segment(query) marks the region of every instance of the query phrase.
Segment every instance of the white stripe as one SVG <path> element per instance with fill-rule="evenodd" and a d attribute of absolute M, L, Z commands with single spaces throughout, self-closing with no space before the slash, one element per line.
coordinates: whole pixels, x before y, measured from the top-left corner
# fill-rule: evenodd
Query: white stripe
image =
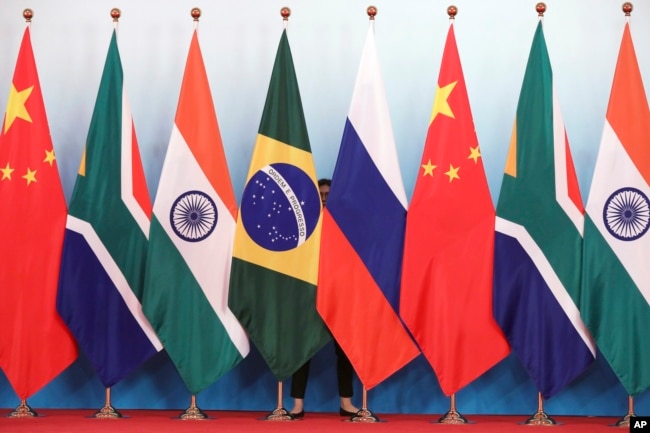
<path fill-rule="evenodd" d="M 640 190 L 650 197 L 650 188 L 645 181 L 626 151 L 610 124 L 606 121 L 604 127 L 599 151 L 592 181 L 586 209 L 594 223 L 609 246 L 621 262 L 643 296 L 650 306 L 650 267 L 647 262 L 650 255 L 650 232 L 646 232 L 641 238 L 633 241 L 624 241 L 617 239 L 608 232 L 603 219 L 603 211 L 605 203 L 612 193 L 623 187 L 634 187 Z"/>
<path fill-rule="evenodd" d="M 68 214 L 66 222 L 66 228 L 79 234 L 82 235 L 111 280 L 134 318 L 155 349 L 160 352 L 162 345 L 152 327 L 144 315 L 141 305 L 134 293 L 125 277 L 97 234 L 89 223 Z"/>
<path fill-rule="evenodd" d="M 244 358 L 249 352 L 249 343 L 246 333 L 228 306 L 228 295 L 234 237 L 236 222 L 226 206 L 203 173 L 203 172 L 176 125 L 174 124 L 166 157 L 164 162 L 156 199 L 154 205 L 154 212 L 169 237 L 184 259 L 205 294 L 217 316 L 222 323 L 233 343 Z M 190 190 L 199 190 L 210 196 L 216 204 L 218 219 L 214 231 L 204 240 L 197 242 L 188 242 L 178 237 L 172 228 L 169 215 L 171 207 L 178 196 Z"/>
<path fill-rule="evenodd" d="M 553 117 L 554 151 L 556 198 L 558 203 L 573 223 L 582 237 L 584 230 L 584 216 L 582 212 L 570 198 L 568 189 L 567 166 L 568 163 L 566 131 L 559 105 L 559 100 L 556 93 L 555 84 L 553 84 Z"/>
<path fill-rule="evenodd" d="M 375 164 L 378 170 L 404 208 L 407 208 L 407 200 L 399 165 L 392 126 L 383 81 L 381 74 L 374 35 L 374 28 L 371 21 L 367 36 L 355 85 L 348 117 Z"/>
<path fill-rule="evenodd" d="M 121 149 L 121 196 L 122 200 L 129 211 L 148 240 L 149 235 L 150 221 L 146 213 L 135 199 L 133 191 L 133 183 L 132 172 L 133 168 L 132 153 L 132 147 L 133 145 L 132 138 L 134 131 L 132 116 L 126 92 L 123 86 L 122 101 Z"/>
<path fill-rule="evenodd" d="M 578 309 L 549 262 L 542 251 L 524 227 L 497 216 L 495 226 L 496 231 L 515 238 L 530 257 L 565 314 L 594 357 L 596 356 L 595 345 L 581 317 Z"/>

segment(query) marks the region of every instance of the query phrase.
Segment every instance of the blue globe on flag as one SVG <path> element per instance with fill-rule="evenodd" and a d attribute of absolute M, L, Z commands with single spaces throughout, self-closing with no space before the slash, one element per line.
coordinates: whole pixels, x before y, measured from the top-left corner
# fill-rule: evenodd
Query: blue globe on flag
<path fill-rule="evenodd" d="M 302 245 L 314 231 L 319 219 L 321 208 L 319 192 L 311 178 L 301 169 L 293 165 L 285 163 L 275 163 L 264 167 L 257 171 L 249 180 L 244 190 L 241 205 L 241 216 L 243 225 L 250 238 L 261 247 L 273 251 L 287 251 Z"/>

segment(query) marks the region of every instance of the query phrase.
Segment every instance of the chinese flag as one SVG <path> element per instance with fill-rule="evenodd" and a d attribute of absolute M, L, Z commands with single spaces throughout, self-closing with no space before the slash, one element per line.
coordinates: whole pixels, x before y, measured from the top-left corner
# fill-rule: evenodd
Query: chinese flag
<path fill-rule="evenodd" d="M 30 30 L 27 26 L 22 40 L 0 136 L 0 222 L 2 241 L 0 256 L 0 364 L 19 398 L 26 399 L 43 387 L 76 359 L 77 351 L 73 338 L 56 311 L 56 293 L 67 210 L 49 130 L 30 38 Z"/>
<path fill-rule="evenodd" d="M 440 70 L 433 109 L 412 200 L 407 214 L 400 303 L 400 314 L 437 376 L 442 390 L 447 396 L 455 393 L 505 357 L 510 351 L 509 346 L 493 317 L 492 300 L 493 256 L 495 213 L 484 171 L 481 154 L 475 130 L 452 23 L 449 29 Z"/>

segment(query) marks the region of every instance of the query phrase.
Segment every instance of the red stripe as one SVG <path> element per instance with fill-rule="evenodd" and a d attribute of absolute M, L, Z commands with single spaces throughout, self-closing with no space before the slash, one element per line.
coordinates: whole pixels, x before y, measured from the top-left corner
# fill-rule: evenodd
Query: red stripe
<path fill-rule="evenodd" d="M 335 338 L 349 358 L 365 388 L 369 389 L 377 385 L 417 356 L 418 350 L 372 277 L 327 210 L 325 210 L 321 246 L 319 278 L 317 293 L 317 308 Z"/>

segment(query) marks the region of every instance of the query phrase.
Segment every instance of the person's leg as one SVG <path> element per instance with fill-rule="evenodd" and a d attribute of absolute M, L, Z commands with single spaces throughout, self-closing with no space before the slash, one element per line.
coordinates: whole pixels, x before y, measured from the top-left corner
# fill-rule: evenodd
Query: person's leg
<path fill-rule="evenodd" d="M 290 395 L 294 400 L 294 406 L 289 412 L 293 414 L 298 414 L 304 412 L 304 399 L 308 378 L 310 361 L 308 361 L 296 371 L 292 376 L 291 390 Z"/>
<path fill-rule="evenodd" d="M 359 409 L 354 406 L 351 398 L 353 395 L 353 368 L 349 360 L 342 349 L 335 340 L 334 345 L 337 358 L 337 369 L 338 387 L 340 399 L 340 408 L 349 413 L 356 413 Z"/>

